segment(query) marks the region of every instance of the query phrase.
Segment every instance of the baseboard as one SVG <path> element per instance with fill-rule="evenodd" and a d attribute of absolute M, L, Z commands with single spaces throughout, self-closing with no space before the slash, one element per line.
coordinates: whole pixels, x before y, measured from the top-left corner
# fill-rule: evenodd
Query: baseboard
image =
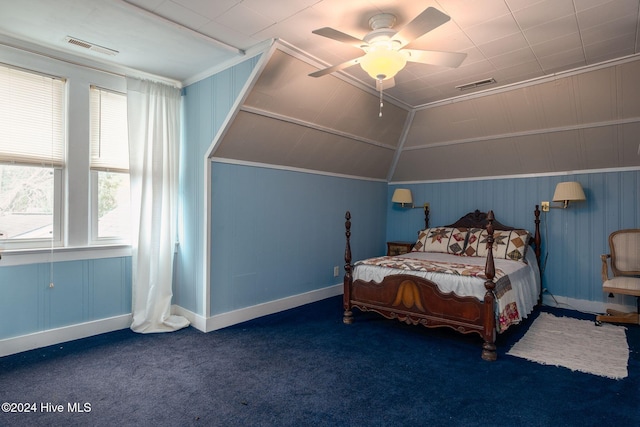
<path fill-rule="evenodd" d="M 607 308 L 625 312 L 636 312 L 636 306 L 629 306 L 618 304 L 599 301 L 580 300 L 566 297 L 556 296 L 549 294 L 543 294 L 543 305 L 553 307 L 564 308 L 579 311 L 585 313 L 604 313 Z"/>
<path fill-rule="evenodd" d="M 181 316 L 185 318 L 189 321 L 191 326 L 203 332 L 207 332 L 206 329 L 207 318 L 203 316 L 197 314 L 180 306 L 176 305 L 172 305 L 171 310 L 171 314 Z"/>
<path fill-rule="evenodd" d="M 339 284 L 297 295 L 229 312 L 213 316 L 207 319 L 207 332 L 223 328 L 267 315 L 282 311 L 342 294 L 343 290 L 343 285 Z"/>
<path fill-rule="evenodd" d="M 68 326 L 0 340 L 0 357 L 70 341 L 127 328 L 131 325 L 132 318 L 131 314 L 124 315 Z"/>
<path fill-rule="evenodd" d="M 203 332 L 210 332 L 250 320 L 296 307 L 342 294 L 343 290 L 343 285 L 339 284 L 312 291 L 244 308 L 216 315 L 206 318 L 176 305 L 172 306 L 172 314 L 181 315 L 188 319 L 195 328 Z"/>

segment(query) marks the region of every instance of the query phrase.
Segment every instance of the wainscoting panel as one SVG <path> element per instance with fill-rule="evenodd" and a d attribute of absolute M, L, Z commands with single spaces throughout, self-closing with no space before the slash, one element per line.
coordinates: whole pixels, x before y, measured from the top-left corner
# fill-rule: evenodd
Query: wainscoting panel
<path fill-rule="evenodd" d="M 45 263 L 0 267 L 0 340 L 16 337 L 131 314 L 131 257 L 117 257 L 111 258 Z"/>
<path fill-rule="evenodd" d="M 261 167 L 212 162 L 211 297 L 211 316 L 311 292 L 340 283 L 344 272 L 345 228 L 345 212 L 350 209 L 352 216 L 352 247 L 354 260 L 384 254 L 386 213 L 384 206 L 387 186 L 384 181 L 372 181 Z M 337 265 L 340 276 L 335 277 L 333 271 Z"/>
<path fill-rule="evenodd" d="M 38 268 L 31 265 L 21 265 L 23 266 L 5 267 L 0 268 L 0 339 L 12 336 L 21 335 L 37 330 L 41 327 L 42 315 L 42 302 L 39 296 L 39 289 L 42 285 L 38 278 L 39 272 Z"/>

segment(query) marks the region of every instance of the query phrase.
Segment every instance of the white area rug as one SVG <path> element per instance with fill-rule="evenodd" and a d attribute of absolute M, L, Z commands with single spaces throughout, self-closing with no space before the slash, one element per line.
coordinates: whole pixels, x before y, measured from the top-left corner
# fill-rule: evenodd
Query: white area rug
<path fill-rule="evenodd" d="M 574 371 L 578 371 L 615 379 L 621 379 L 628 376 L 627 368 L 629 355 L 629 350 L 624 327 L 610 324 L 595 326 L 593 321 L 581 320 L 565 317 L 557 317 L 549 313 L 542 312 L 535 320 L 523 337 L 509 350 L 507 354 L 543 364 L 566 367 Z"/>

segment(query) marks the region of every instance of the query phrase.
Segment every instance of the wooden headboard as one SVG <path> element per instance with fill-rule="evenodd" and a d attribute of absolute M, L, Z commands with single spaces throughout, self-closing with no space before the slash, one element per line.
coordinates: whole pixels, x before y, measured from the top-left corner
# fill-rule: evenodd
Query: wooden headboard
<path fill-rule="evenodd" d="M 458 219 L 455 223 L 444 226 L 447 227 L 470 228 L 486 228 L 487 222 L 487 213 L 476 210 Z M 513 227 L 507 226 L 494 219 L 493 222 L 493 226 L 494 230 L 513 230 L 517 228 Z"/>

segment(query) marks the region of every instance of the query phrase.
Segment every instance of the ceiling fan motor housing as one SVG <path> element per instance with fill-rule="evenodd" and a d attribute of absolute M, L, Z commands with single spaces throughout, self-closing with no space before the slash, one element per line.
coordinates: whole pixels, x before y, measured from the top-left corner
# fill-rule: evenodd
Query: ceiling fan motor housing
<path fill-rule="evenodd" d="M 388 13 L 381 13 L 371 17 L 369 20 L 369 25 L 372 30 L 376 30 L 381 28 L 385 28 L 389 29 L 392 28 L 396 21 L 395 15 Z"/>
<path fill-rule="evenodd" d="M 398 49 L 400 46 L 400 42 L 391 40 L 396 33 L 394 30 L 387 28 L 380 29 L 374 30 L 368 33 L 363 39 L 368 45 L 382 44 L 383 43 L 388 44 L 389 47 Z M 396 47 L 392 45 L 398 45 Z"/>

